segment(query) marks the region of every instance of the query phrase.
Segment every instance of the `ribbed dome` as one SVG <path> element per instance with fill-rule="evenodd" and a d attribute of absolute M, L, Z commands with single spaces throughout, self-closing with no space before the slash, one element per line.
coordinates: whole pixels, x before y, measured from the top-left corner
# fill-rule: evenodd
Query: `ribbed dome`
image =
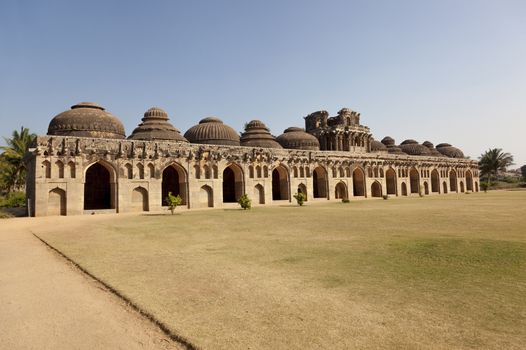
<path fill-rule="evenodd" d="M 395 140 L 389 136 L 385 136 L 380 142 L 386 146 L 394 146 L 395 144 Z"/>
<path fill-rule="evenodd" d="M 156 107 L 152 107 L 145 112 L 141 122 L 128 138 L 134 140 L 164 140 L 188 142 L 172 124 L 168 122 L 168 114 L 163 110 Z"/>
<path fill-rule="evenodd" d="M 283 148 L 292 149 L 315 150 L 319 150 L 320 148 L 319 142 L 316 137 L 304 131 L 304 129 L 297 127 L 290 127 L 285 130 L 283 134 L 277 137 L 277 140 Z"/>
<path fill-rule="evenodd" d="M 442 143 L 438 145 L 437 144 L 436 148 L 440 153 L 448 157 L 453 158 L 465 158 L 463 152 L 459 149 L 447 143 Z"/>
<path fill-rule="evenodd" d="M 373 139 L 372 141 L 371 139 L 371 151 L 374 152 L 385 152 L 388 150 L 386 146 L 381 142 Z"/>
<path fill-rule="evenodd" d="M 92 102 L 81 102 L 71 107 L 71 109 L 63 112 L 55 116 L 51 121 L 48 128 L 48 135 L 54 135 L 80 137 L 125 139 L 125 134 L 124 127 L 121 121 L 102 107 Z"/>
<path fill-rule="evenodd" d="M 439 157 L 444 157 L 444 155 L 438 151 L 430 141 L 425 141 L 422 145 L 428 148 L 432 156 Z"/>
<path fill-rule="evenodd" d="M 417 141 L 410 139 L 402 142 L 400 146 L 399 146 L 402 151 L 407 154 L 412 155 L 418 155 L 418 156 L 422 155 L 427 156 L 431 155 L 431 153 L 428 148 L 420 144 L 419 145 Z"/>
<path fill-rule="evenodd" d="M 388 147 L 388 153 L 391 154 L 406 155 L 406 153 L 402 151 L 403 150 L 399 147 L 394 145 Z"/>
<path fill-rule="evenodd" d="M 246 124 L 245 128 L 245 132 L 241 136 L 240 142 L 242 146 L 254 147 L 273 148 L 282 148 L 282 147 L 271 134 L 269 130 L 264 123 L 259 120 L 253 120 Z"/>
<path fill-rule="evenodd" d="M 223 121 L 215 117 L 209 117 L 201 120 L 198 125 L 191 127 L 184 135 L 185 138 L 192 143 L 205 144 L 225 145 L 240 146 L 240 138 L 237 132 L 232 128 L 224 124 Z"/>

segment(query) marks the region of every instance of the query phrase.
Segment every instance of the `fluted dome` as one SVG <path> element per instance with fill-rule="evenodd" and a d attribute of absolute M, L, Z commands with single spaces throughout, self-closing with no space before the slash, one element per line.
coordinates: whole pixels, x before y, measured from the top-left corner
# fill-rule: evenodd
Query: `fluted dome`
<path fill-rule="evenodd" d="M 463 152 L 459 149 L 447 143 L 442 143 L 438 145 L 437 144 L 436 148 L 440 153 L 448 157 L 453 158 L 465 158 Z"/>
<path fill-rule="evenodd" d="M 160 108 L 152 107 L 145 112 L 141 123 L 134 129 L 132 133 L 128 138 L 134 140 L 164 140 L 188 142 L 180 133 L 180 131 L 173 126 L 169 121 L 168 114 Z"/>
<path fill-rule="evenodd" d="M 374 152 L 387 152 L 388 148 L 387 150 L 386 144 L 385 146 L 382 142 L 373 139 L 372 141 L 371 139 L 371 151 Z"/>
<path fill-rule="evenodd" d="M 444 155 L 438 151 L 430 141 L 425 141 L 422 145 L 428 148 L 430 152 L 431 155 L 437 157 L 444 157 Z"/>
<path fill-rule="evenodd" d="M 316 137 L 304 131 L 304 129 L 297 127 L 290 127 L 285 130 L 283 134 L 277 137 L 277 140 L 283 148 L 292 149 L 315 150 L 319 150 L 320 148 L 319 142 Z"/>
<path fill-rule="evenodd" d="M 388 147 L 388 153 L 390 154 L 407 155 L 400 147 L 393 145 Z"/>
<path fill-rule="evenodd" d="M 417 141 L 410 139 L 402 142 L 399 147 L 405 153 L 411 155 L 423 156 L 427 156 L 431 155 L 431 153 L 427 147 L 420 144 L 419 145 Z"/>
<path fill-rule="evenodd" d="M 71 107 L 71 109 L 63 112 L 55 116 L 51 121 L 48 128 L 48 135 L 54 135 L 78 137 L 107 138 L 120 139 L 125 139 L 125 134 L 124 127 L 121 121 L 102 107 L 92 102 L 81 102 Z"/>
<path fill-rule="evenodd" d="M 201 120 L 198 125 L 192 127 L 183 135 L 190 143 L 206 144 L 225 145 L 240 146 L 240 138 L 237 132 L 232 128 L 224 124 L 223 121 L 215 117 L 209 117 Z"/>
<path fill-rule="evenodd" d="M 275 137 L 271 135 L 269 130 L 264 123 L 259 120 L 253 120 L 246 124 L 245 128 L 245 132 L 241 136 L 240 141 L 242 146 L 252 147 L 275 148 L 282 148 L 282 146 L 276 141 Z"/>
<path fill-rule="evenodd" d="M 381 141 L 381 143 L 388 147 L 390 146 L 394 146 L 395 144 L 395 140 L 389 136 L 385 136 Z"/>

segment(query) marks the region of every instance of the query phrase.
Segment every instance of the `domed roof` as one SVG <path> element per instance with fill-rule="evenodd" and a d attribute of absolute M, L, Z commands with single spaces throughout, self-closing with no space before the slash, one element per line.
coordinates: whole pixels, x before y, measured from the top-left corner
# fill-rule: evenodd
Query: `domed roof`
<path fill-rule="evenodd" d="M 438 151 L 430 141 L 425 141 L 422 145 L 428 148 L 432 156 L 440 157 L 444 157 L 444 155 Z"/>
<path fill-rule="evenodd" d="M 438 145 L 437 144 L 436 148 L 440 153 L 448 157 L 453 158 L 465 158 L 463 152 L 459 149 L 447 143 L 442 143 Z"/>
<path fill-rule="evenodd" d="M 134 129 L 132 133 L 128 138 L 134 140 L 164 140 L 188 142 L 173 125 L 169 121 L 168 114 L 160 108 L 152 107 L 145 112 L 141 123 Z"/>
<path fill-rule="evenodd" d="M 395 144 L 395 140 L 389 136 L 384 137 L 381 141 L 381 143 L 387 146 L 394 146 Z"/>
<path fill-rule="evenodd" d="M 393 145 L 388 147 L 388 153 L 391 154 L 406 155 L 406 154 L 400 147 Z"/>
<path fill-rule="evenodd" d="M 125 139 L 125 134 L 124 127 L 121 121 L 102 107 L 92 102 L 82 102 L 72 106 L 70 110 L 65 111 L 55 116 L 51 121 L 48 128 L 48 135 L 54 135 L 80 137 Z"/>
<path fill-rule="evenodd" d="M 191 127 L 184 135 L 185 138 L 192 143 L 204 144 L 227 145 L 240 146 L 240 138 L 237 132 L 232 128 L 224 124 L 223 121 L 215 117 L 208 117 L 201 120 L 198 125 Z"/>
<path fill-rule="evenodd" d="M 382 142 L 372 139 L 371 142 L 371 151 L 374 152 L 380 152 L 384 151 L 385 152 L 388 150 L 386 146 Z"/>
<path fill-rule="evenodd" d="M 431 153 L 427 147 L 420 144 L 419 145 L 417 141 L 410 139 L 403 141 L 399 147 L 405 153 L 411 155 L 422 155 L 427 156 L 431 155 Z"/>
<path fill-rule="evenodd" d="M 283 148 L 292 149 L 315 150 L 320 150 L 319 140 L 314 136 L 304 131 L 304 129 L 297 127 L 290 127 L 285 129 L 283 134 L 277 137 L 277 141 L 280 143 Z"/>
<path fill-rule="evenodd" d="M 259 120 L 253 120 L 246 124 L 245 128 L 245 132 L 241 136 L 240 141 L 242 146 L 254 147 L 273 148 L 282 148 L 282 146 L 276 141 L 275 137 L 271 135 L 269 130 L 264 123 Z"/>

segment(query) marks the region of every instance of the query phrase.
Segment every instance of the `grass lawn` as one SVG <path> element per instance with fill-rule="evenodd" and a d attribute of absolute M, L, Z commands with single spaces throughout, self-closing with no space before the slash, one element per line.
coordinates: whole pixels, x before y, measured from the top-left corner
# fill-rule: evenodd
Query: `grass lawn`
<path fill-rule="evenodd" d="M 287 206 L 254 208 L 250 211 L 232 210 L 185 211 L 177 215 L 130 215 L 93 217 L 89 224 L 78 228 L 40 228 L 35 233 L 165 323 L 175 332 L 199 347 L 207 349 L 422 349 L 523 349 L 526 345 L 526 191 L 517 191 L 376 200 L 318 204 L 303 207 Z"/>

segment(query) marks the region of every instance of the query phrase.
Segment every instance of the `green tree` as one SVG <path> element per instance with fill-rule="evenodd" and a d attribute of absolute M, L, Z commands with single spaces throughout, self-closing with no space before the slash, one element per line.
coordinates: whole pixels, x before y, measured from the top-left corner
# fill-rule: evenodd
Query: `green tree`
<path fill-rule="evenodd" d="M 500 172 L 504 172 L 509 166 L 513 165 L 513 156 L 509 153 L 504 152 L 499 148 L 493 148 L 495 149 L 490 149 L 484 153 L 479 157 L 479 166 L 481 174 L 481 177 L 486 177 L 488 186 L 491 182 L 492 177 L 497 177 Z"/>
<path fill-rule="evenodd" d="M 526 165 L 525 165 L 520 168 L 522 177 L 525 182 L 526 180 Z"/>
<path fill-rule="evenodd" d="M 305 194 L 301 192 L 298 192 L 292 196 L 296 199 L 298 205 L 302 207 L 306 199 L 306 195 Z"/>
<path fill-rule="evenodd" d="M 166 198 L 165 197 L 165 201 L 168 206 L 170 210 L 172 215 L 173 215 L 176 208 L 178 206 L 182 204 L 182 199 L 180 196 L 180 195 L 175 196 L 171 193 L 173 192 L 169 192 Z"/>
<path fill-rule="evenodd" d="M 239 198 L 238 203 L 241 207 L 243 210 L 251 209 L 251 200 L 248 196 L 247 194 L 244 194 Z"/>
<path fill-rule="evenodd" d="M 0 149 L 4 151 L 1 155 L 0 160 L 0 184 L 4 187 L 1 189 L 8 193 L 18 187 L 22 187 L 25 182 L 26 170 L 24 166 L 24 156 L 36 139 L 36 134 L 31 134 L 28 128 L 21 127 L 20 132 L 16 130 L 12 132 L 12 136 L 9 138 L 4 138 L 7 145 L 0 147 Z"/>

